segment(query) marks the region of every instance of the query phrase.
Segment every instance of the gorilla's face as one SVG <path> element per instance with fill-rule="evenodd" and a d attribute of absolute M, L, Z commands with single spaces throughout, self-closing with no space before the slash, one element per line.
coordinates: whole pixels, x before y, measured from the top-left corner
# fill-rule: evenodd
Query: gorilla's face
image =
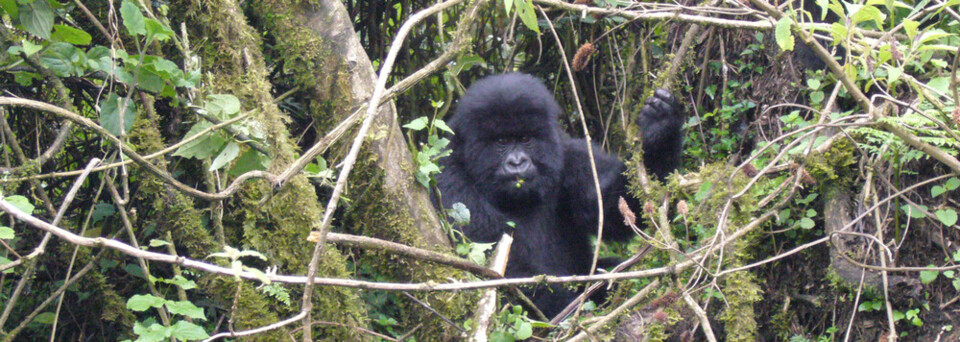
<path fill-rule="evenodd" d="M 457 113 L 450 123 L 455 132 L 452 145 L 454 154 L 476 189 L 492 202 L 505 209 L 520 209 L 539 204 L 545 199 L 556 198 L 556 190 L 563 162 L 557 118 L 560 110 L 552 96 L 538 80 L 528 75 L 506 74 L 483 79 L 470 87 L 457 108 Z"/>

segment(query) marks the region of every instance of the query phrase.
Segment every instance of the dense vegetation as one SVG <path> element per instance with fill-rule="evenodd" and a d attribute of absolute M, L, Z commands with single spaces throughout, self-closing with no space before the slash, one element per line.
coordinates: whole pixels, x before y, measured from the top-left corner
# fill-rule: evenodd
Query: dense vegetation
<path fill-rule="evenodd" d="M 0 337 L 4 340 L 193 340 L 212 339 L 447 340 L 585 339 L 656 340 L 958 340 L 960 302 L 960 110 L 956 106 L 960 52 L 960 0 L 825 0 L 772 3 L 766 0 L 662 3 L 609 0 L 450 0 L 352 1 L 118 0 L 114 1 L 0 0 Z M 501 246 L 470 242 L 453 228 L 469 220 L 469 207 L 433 208 L 439 159 L 449 154 L 445 119 L 468 84 L 484 75 L 519 69 L 544 79 L 565 111 L 559 123 L 571 135 L 590 138 L 611 153 L 627 158 L 632 195 L 643 200 L 643 208 L 621 208 L 638 232 L 630 242 L 601 244 L 596 254 L 628 260 L 623 267 L 583 277 L 538 277 L 506 280 L 486 266 Z M 667 88 L 687 106 L 683 168 L 663 182 L 649 178 L 641 163 L 635 118 L 645 99 L 658 87 Z M 594 284 L 616 283 L 608 303 L 583 302 L 567 320 L 552 323 L 527 304 L 516 287 L 540 282 Z"/>

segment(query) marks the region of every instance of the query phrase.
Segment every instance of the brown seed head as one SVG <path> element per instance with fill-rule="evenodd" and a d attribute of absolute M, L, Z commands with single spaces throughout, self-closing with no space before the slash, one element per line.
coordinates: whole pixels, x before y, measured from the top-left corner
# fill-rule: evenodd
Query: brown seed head
<path fill-rule="evenodd" d="M 648 201 L 646 202 L 645 203 L 643 209 L 645 213 L 649 214 L 653 214 L 656 210 L 656 207 L 652 202 Z"/>
<path fill-rule="evenodd" d="M 596 47 L 592 43 L 588 42 L 582 45 L 577 51 L 573 59 L 573 63 L 572 68 L 576 71 L 580 71 L 584 69 L 589 61 L 592 54 L 596 51 Z"/>
<path fill-rule="evenodd" d="M 652 319 L 657 321 L 661 323 L 667 323 L 669 319 L 669 318 L 668 314 L 662 311 L 658 310 L 652 315 Z"/>
<path fill-rule="evenodd" d="M 689 211 L 689 207 L 687 202 L 684 200 L 680 200 L 677 204 L 677 212 L 681 215 L 687 215 Z"/>
<path fill-rule="evenodd" d="M 620 197 L 618 204 L 619 210 L 622 215 L 624 219 L 624 224 L 630 226 L 635 225 L 636 221 L 636 216 L 634 212 L 629 208 L 629 206 L 623 197 Z"/>

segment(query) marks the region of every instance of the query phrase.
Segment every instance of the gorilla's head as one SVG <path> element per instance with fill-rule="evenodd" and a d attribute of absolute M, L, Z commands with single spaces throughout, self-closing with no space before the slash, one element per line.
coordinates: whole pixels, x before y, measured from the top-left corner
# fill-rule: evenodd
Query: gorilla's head
<path fill-rule="evenodd" d="M 455 133 L 451 145 L 454 151 L 452 156 L 474 182 L 474 187 L 490 200 L 505 209 L 521 209 L 530 205 L 535 205 L 548 198 L 555 198 L 556 188 L 563 163 L 563 156 L 560 144 L 560 132 L 557 122 L 561 109 L 548 89 L 535 77 L 519 73 L 512 73 L 485 78 L 471 85 L 457 106 L 456 113 L 449 123 Z"/>

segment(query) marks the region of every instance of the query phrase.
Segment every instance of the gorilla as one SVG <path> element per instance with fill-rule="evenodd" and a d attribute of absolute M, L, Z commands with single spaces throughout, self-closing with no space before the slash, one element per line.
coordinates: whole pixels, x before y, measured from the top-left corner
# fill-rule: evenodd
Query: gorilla
<path fill-rule="evenodd" d="M 505 231 L 513 231 L 514 240 L 506 270 L 507 277 L 525 277 L 544 274 L 558 276 L 588 274 L 593 254 L 589 236 L 596 233 L 598 216 L 596 192 L 585 139 L 570 138 L 558 125 L 561 109 L 549 90 L 535 76 L 519 73 L 509 73 L 484 78 L 471 85 L 461 99 L 449 124 L 454 132 L 450 145 L 453 153 L 439 161 L 444 170 L 436 177 L 443 208 L 450 208 L 455 202 L 463 203 L 471 212 L 470 223 L 457 228 L 473 242 L 496 242 Z M 680 160 L 682 138 L 680 130 L 684 118 L 678 112 L 679 105 L 670 93 L 659 88 L 640 111 L 638 119 L 642 129 L 645 166 L 661 180 L 676 168 Z M 624 196 L 635 210 L 639 209 L 638 201 L 628 195 L 624 163 L 594 145 L 593 150 L 604 206 L 604 237 L 623 240 L 634 235 L 618 211 L 618 198 Z M 575 298 L 575 294 L 560 285 L 525 290 L 543 314 L 553 317 Z"/>

